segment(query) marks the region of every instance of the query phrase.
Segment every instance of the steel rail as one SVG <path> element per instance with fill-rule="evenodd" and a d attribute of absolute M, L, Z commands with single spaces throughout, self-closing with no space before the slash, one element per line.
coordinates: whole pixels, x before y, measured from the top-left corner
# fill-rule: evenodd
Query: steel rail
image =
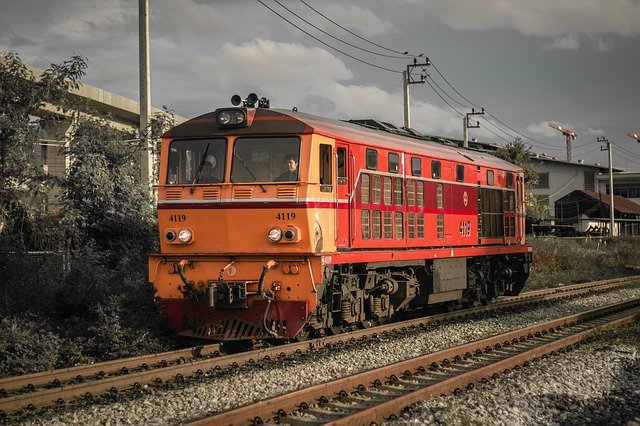
<path fill-rule="evenodd" d="M 206 345 L 170 351 L 156 354 L 152 354 L 109 361 L 96 364 L 88 364 L 50 371 L 30 374 L 0 379 L 0 394 L 14 393 L 46 386 L 59 386 L 66 382 L 94 380 L 112 375 L 122 374 L 132 370 L 144 370 L 155 365 L 166 365 L 174 363 L 183 363 L 190 359 L 214 355 L 220 351 L 220 344 Z"/>
<path fill-rule="evenodd" d="M 58 405 L 71 401 L 124 390 L 135 389 L 149 383 L 201 375 L 210 370 L 232 367 L 255 362 L 262 359 L 268 359 L 306 352 L 365 339 L 375 339 L 382 334 L 403 332 L 450 320 L 454 320 L 481 313 L 499 311 L 523 304 L 535 303 L 544 300 L 563 298 L 595 291 L 600 287 L 604 291 L 611 288 L 629 285 L 639 281 L 640 277 L 633 277 L 626 279 L 616 279 L 612 285 L 610 281 L 604 281 L 575 286 L 565 291 L 559 289 L 530 297 L 525 295 L 474 308 L 378 326 L 333 336 L 326 336 L 321 338 L 279 346 L 263 348 L 252 351 L 209 358 L 178 358 L 175 364 L 148 370 L 142 368 L 141 359 L 154 359 L 158 355 L 151 355 L 104 363 L 5 379 L 1 383 L 14 383 L 22 386 L 23 391 L 0 399 L 0 414 L 9 414 L 45 406 Z M 73 381 L 76 377 L 80 376 L 79 371 L 91 372 L 94 377 Z M 191 353 L 191 348 L 161 354 L 162 356 Z M 205 353 L 214 354 L 217 345 L 209 345 L 203 348 Z M 50 387 L 36 389 L 31 382 Z M 112 375 L 95 373 L 110 371 Z"/>
<path fill-rule="evenodd" d="M 418 357 L 282 395 L 250 405 L 186 423 L 193 426 L 214 425 L 241 425 L 261 422 L 274 417 L 284 422 L 314 424 L 334 424 L 338 425 L 363 424 L 379 421 L 398 412 L 404 407 L 435 396 L 459 391 L 469 385 L 502 372 L 524 364 L 582 341 L 603 330 L 638 320 L 640 316 L 640 298 L 577 314 Z M 429 369 L 436 370 L 430 374 L 441 375 L 442 380 L 428 379 Z M 290 416 L 297 410 L 310 413 L 306 417 Z M 474 357 L 483 358 L 474 369 L 471 364 Z M 364 400 L 368 408 L 357 407 L 357 400 Z M 392 399 L 382 397 L 383 393 L 398 394 Z M 614 319 L 601 319 L 610 314 Z M 524 346 L 524 350 L 516 351 L 518 346 Z M 313 415 L 326 416 L 318 418 L 314 421 Z M 457 366 L 462 361 L 468 365 Z M 542 341 L 535 345 L 534 339 Z M 337 395 L 335 402 L 329 401 Z M 569 326 L 576 330 L 569 332 Z M 426 387 L 418 382 L 426 382 Z"/>

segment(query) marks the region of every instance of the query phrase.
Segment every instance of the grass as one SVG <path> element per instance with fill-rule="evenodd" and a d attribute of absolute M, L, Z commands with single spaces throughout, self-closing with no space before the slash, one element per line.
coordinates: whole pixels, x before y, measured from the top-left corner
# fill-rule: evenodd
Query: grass
<path fill-rule="evenodd" d="M 533 248 L 534 257 L 532 271 L 524 289 L 532 290 L 606 279 L 634 275 L 640 275 L 640 237 L 623 237 L 603 239 L 573 239 L 549 237 L 529 237 L 527 241 Z"/>

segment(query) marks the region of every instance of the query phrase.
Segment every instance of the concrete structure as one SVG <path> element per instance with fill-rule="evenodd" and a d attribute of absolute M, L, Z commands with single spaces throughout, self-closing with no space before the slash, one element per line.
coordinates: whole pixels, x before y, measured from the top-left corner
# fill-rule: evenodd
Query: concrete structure
<path fill-rule="evenodd" d="M 614 195 L 618 195 L 634 202 L 640 205 L 640 172 L 621 172 L 613 174 L 613 191 Z M 604 175 L 598 176 L 598 187 L 600 192 L 609 194 L 609 185 L 608 172 Z"/>
<path fill-rule="evenodd" d="M 131 134 L 132 143 L 139 137 L 140 113 L 139 102 L 90 85 L 84 84 L 77 89 L 72 90 L 71 94 L 79 99 L 85 106 L 81 113 L 89 114 L 96 112 L 104 117 L 108 117 L 108 123 L 115 128 Z M 54 176 L 64 176 L 69 166 L 69 159 L 60 153 L 61 148 L 72 142 L 69 136 L 72 131 L 73 117 L 70 112 L 64 113 L 55 105 L 45 105 L 42 109 L 52 112 L 59 113 L 64 119 L 60 121 L 55 129 L 49 130 L 47 134 L 42 136 L 36 151 L 40 158 L 43 169 L 48 173 Z M 32 67 L 27 67 L 37 78 L 43 74 L 43 70 Z M 176 125 L 188 120 L 175 114 L 174 119 Z M 163 110 L 156 108 L 152 108 L 152 115 Z"/>

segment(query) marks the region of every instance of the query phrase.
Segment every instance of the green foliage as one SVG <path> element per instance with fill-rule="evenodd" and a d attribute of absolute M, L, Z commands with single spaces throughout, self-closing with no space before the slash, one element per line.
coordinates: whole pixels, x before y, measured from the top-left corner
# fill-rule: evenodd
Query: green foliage
<path fill-rule="evenodd" d="M 84 118 L 77 121 L 73 135 L 73 142 L 65 153 L 71 158 L 71 164 L 66 177 L 60 184 L 64 190 L 61 200 L 65 227 L 69 230 L 73 247 L 80 248 L 92 243 L 102 254 L 103 263 L 111 268 L 119 268 L 133 260 L 141 263 L 145 261 L 147 252 L 154 248 L 155 238 L 155 219 L 146 186 L 140 181 L 140 154 L 135 145 L 130 142 L 132 135 L 125 134 L 109 126 L 104 119 Z"/>
<path fill-rule="evenodd" d="M 572 239 L 549 237 L 528 237 L 528 243 L 532 245 L 534 255 L 532 272 L 526 284 L 525 289 L 547 288 L 637 274 L 637 270 L 630 269 L 629 266 L 639 267 L 640 251 L 640 245 L 637 237 L 620 237 L 601 240 L 581 239 Z"/>
<path fill-rule="evenodd" d="M 153 303 L 153 291 L 147 280 L 147 253 L 155 249 L 157 235 L 155 215 L 146 185 L 140 179 L 141 144 L 133 135 L 113 128 L 106 118 L 101 118 L 69 96 L 69 90 L 78 88 L 86 66 L 84 58 L 77 56 L 59 65 L 53 65 L 36 79 L 15 53 L 7 53 L 0 58 L 0 275 L 0 312 L 3 316 L 0 333 L 0 374 L 18 374 L 168 349 L 167 330 Z M 71 142 L 64 154 L 69 155 L 70 165 L 65 176 L 53 178 L 43 174 L 35 149 L 44 131 L 56 125 L 61 116 L 60 111 L 65 112 L 64 119 L 72 119 Z M 45 214 L 41 204 L 42 195 L 55 185 L 60 188 L 60 211 Z M 173 113 L 166 109 L 152 120 L 150 132 L 156 138 L 173 123 Z M 61 110 L 54 114 L 41 108 L 46 104 L 57 105 Z"/>
<path fill-rule="evenodd" d="M 52 127 L 60 119 L 58 114 L 41 108 L 46 104 L 58 105 L 63 113 L 67 112 L 75 103 L 69 95 L 69 90 L 77 87 L 86 67 L 86 60 L 80 56 L 75 56 L 59 65 L 53 65 L 37 78 L 27 69 L 15 52 L 0 53 L 0 242 L 5 247 L 9 246 L 19 250 L 30 244 L 29 235 L 30 223 L 38 212 L 33 201 L 50 187 L 38 163 L 34 148 L 43 130 Z M 33 121 L 34 116 L 40 117 L 37 121 Z"/>
<path fill-rule="evenodd" d="M 498 157 L 517 165 L 524 170 L 524 181 L 526 200 L 527 216 L 536 219 L 542 219 L 546 217 L 546 210 L 544 206 L 540 206 L 532 191 L 537 185 L 539 181 L 538 166 L 531 159 L 534 153 L 531 147 L 526 145 L 520 138 L 518 138 L 504 146 L 500 146 L 495 154 Z"/>
<path fill-rule="evenodd" d="M 5 317 L 0 319 L 0 376 L 9 376 L 51 370 L 59 366 L 60 355 L 64 348 L 63 341 L 59 336 L 43 329 L 47 319 L 34 315 L 22 315 L 14 317 Z"/>

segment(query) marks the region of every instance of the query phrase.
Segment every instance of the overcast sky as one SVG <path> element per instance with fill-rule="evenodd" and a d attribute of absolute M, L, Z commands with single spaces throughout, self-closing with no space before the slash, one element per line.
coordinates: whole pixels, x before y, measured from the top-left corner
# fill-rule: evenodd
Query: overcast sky
<path fill-rule="evenodd" d="M 426 69 L 429 84 L 411 84 L 411 126 L 424 133 L 462 139 L 462 115 L 476 105 L 491 113 L 480 118 L 481 129 L 469 129 L 469 135 L 485 142 L 505 143 L 519 136 L 537 152 L 564 159 L 567 153 L 563 136 L 547 124 L 555 121 L 577 132 L 572 159 L 607 164 L 607 156 L 595 138 L 605 136 L 614 144 L 614 166 L 640 171 L 640 144 L 626 135 L 640 130 L 640 0 L 390 0 L 150 0 L 152 104 L 171 106 L 179 116 L 192 117 L 229 104 L 233 93 L 245 96 L 251 92 L 270 99 L 272 107 L 289 108 L 338 119 L 372 118 L 403 126 L 402 72 L 414 59 L 401 53 L 423 54 L 435 64 Z M 134 0 L 0 0 L 0 51 L 15 51 L 27 63 L 44 69 L 78 54 L 88 57 L 89 67 L 83 82 L 138 100 L 138 2 Z M 437 96 L 438 85 L 447 93 Z M 333 38 L 312 27 L 309 23 L 330 34 Z M 307 31 L 308 35 L 285 20 Z M 415 69 L 417 80 L 422 70 Z"/>

